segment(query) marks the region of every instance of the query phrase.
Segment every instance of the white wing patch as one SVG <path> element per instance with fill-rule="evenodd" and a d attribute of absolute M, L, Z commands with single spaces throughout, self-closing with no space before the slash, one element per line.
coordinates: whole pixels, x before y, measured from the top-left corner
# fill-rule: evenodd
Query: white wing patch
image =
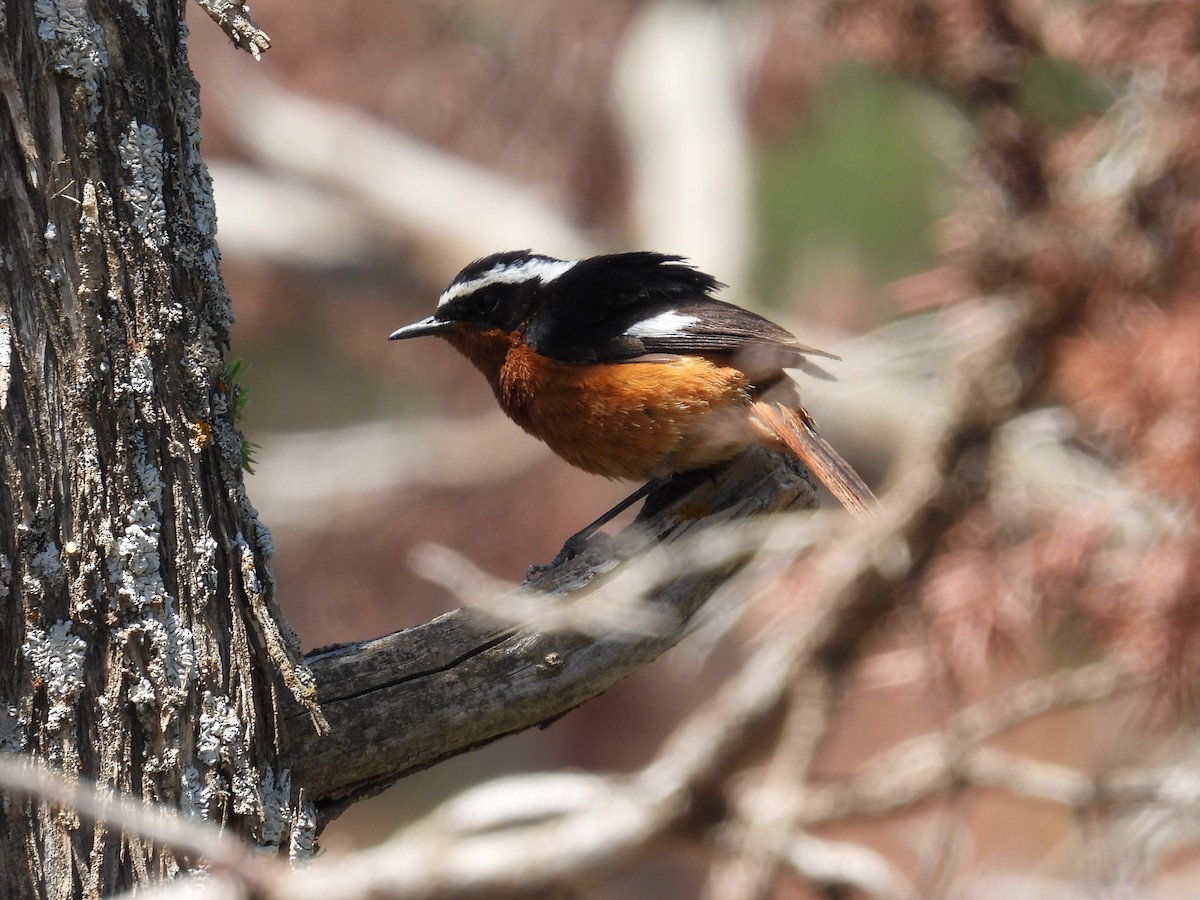
<path fill-rule="evenodd" d="M 633 337 L 643 338 L 650 337 L 666 337 L 688 334 L 688 327 L 699 321 L 698 316 L 686 315 L 672 311 L 666 311 L 638 322 L 626 329 L 626 334 Z"/>
<path fill-rule="evenodd" d="M 483 274 L 471 280 L 452 284 L 443 293 L 437 302 L 439 308 L 460 297 L 469 295 L 481 289 L 496 284 L 517 284 L 536 279 L 544 285 L 563 275 L 577 264 L 578 260 L 561 260 L 544 257 L 532 257 L 517 264 L 505 263 L 498 264 Z"/>

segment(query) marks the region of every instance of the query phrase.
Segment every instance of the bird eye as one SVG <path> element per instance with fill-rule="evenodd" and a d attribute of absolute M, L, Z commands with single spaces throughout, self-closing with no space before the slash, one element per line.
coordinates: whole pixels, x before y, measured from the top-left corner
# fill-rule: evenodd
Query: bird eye
<path fill-rule="evenodd" d="M 477 314 L 484 315 L 489 315 L 493 313 L 498 309 L 499 303 L 499 297 L 494 291 L 483 291 L 474 298 L 474 306 Z"/>

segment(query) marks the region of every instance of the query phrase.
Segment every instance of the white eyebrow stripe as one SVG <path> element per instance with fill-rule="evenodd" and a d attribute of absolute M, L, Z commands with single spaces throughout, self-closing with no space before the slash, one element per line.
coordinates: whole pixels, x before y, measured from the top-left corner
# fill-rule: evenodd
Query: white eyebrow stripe
<path fill-rule="evenodd" d="M 629 336 L 641 338 L 646 337 L 662 337 L 686 334 L 688 327 L 699 321 L 699 317 L 692 315 L 686 315 L 673 311 L 666 311 L 649 318 L 640 321 L 627 328 L 625 332 Z"/>
<path fill-rule="evenodd" d="M 495 284 L 519 284 L 536 278 L 541 284 L 546 284 L 558 278 L 576 265 L 579 260 L 562 260 L 542 258 L 532 258 L 516 266 L 505 264 L 499 264 L 478 277 L 469 281 L 451 285 L 440 297 L 437 306 L 439 308 L 459 297 L 468 295 L 482 288 Z"/>

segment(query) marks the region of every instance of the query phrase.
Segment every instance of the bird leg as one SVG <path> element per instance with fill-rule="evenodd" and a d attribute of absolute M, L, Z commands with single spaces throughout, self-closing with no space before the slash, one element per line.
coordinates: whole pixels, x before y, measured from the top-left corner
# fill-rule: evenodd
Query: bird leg
<path fill-rule="evenodd" d="M 582 553 L 591 537 L 603 526 L 640 500 L 649 497 L 669 482 L 658 479 L 651 479 L 627 497 L 585 527 L 568 538 L 555 559 L 546 564 L 535 564 L 530 566 L 527 575 L 527 580 L 560 565 Z M 661 509 L 665 504 L 657 504 L 656 509 Z"/>

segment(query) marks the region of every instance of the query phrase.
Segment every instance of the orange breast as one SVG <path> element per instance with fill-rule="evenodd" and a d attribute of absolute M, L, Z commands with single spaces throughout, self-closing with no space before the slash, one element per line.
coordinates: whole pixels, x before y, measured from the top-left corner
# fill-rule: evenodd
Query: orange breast
<path fill-rule="evenodd" d="M 544 441 L 564 460 L 586 471 L 614 478 L 645 479 L 701 468 L 728 458 L 753 438 L 747 415 L 751 387 L 742 371 L 694 356 L 663 361 L 586 364 L 561 363 L 541 357 L 519 340 L 511 345 L 492 385 L 505 412 L 526 431 Z"/>

